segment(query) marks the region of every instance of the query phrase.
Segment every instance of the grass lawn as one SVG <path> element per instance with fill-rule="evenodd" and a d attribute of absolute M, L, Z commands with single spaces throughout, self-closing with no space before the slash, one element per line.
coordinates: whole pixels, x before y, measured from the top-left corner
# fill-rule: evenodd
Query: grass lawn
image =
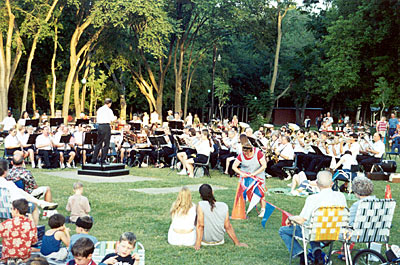
<path fill-rule="evenodd" d="M 168 169 L 156 169 L 150 168 L 142 169 L 134 168 L 130 170 L 131 175 L 158 178 L 158 181 L 146 181 L 131 183 L 84 183 L 85 189 L 84 194 L 88 197 L 92 207 L 92 214 L 95 221 L 91 234 L 95 236 L 100 240 L 118 240 L 120 234 L 126 231 L 131 231 L 135 233 L 139 241 L 144 244 L 146 251 L 146 264 L 288 264 L 288 253 L 278 234 L 281 221 L 281 213 L 276 209 L 267 223 L 266 230 L 261 225 L 261 218 L 257 218 L 257 213 L 254 209 L 247 220 L 231 220 L 239 240 L 248 244 L 249 248 L 237 248 L 226 234 L 223 246 L 203 247 L 198 252 L 189 247 L 180 247 L 172 246 L 167 243 L 167 235 L 170 223 L 169 209 L 177 194 L 150 195 L 128 190 L 134 188 L 155 188 L 180 186 L 192 184 L 207 183 L 227 187 L 228 189 L 214 191 L 216 199 L 227 203 L 231 212 L 233 205 L 238 179 L 225 176 L 215 170 L 211 171 L 212 178 L 191 179 L 180 176 Z M 33 173 L 39 185 L 49 185 L 53 192 L 54 201 L 59 204 L 58 211 L 62 214 L 67 215 L 65 208 L 68 198 L 72 193 L 72 186 L 74 180 L 43 174 L 44 170 L 34 169 Z M 304 198 L 272 194 L 266 196 L 266 200 L 291 213 L 298 214 L 304 203 Z M 400 244 L 399 219 L 399 210 L 395 214 L 390 243 Z M 375 189 L 374 194 L 383 199 L 386 182 L 375 182 Z M 288 182 L 272 179 L 267 179 L 267 188 L 280 187 L 285 187 Z M 391 184 L 393 196 L 395 200 L 400 190 L 400 185 Z M 200 197 L 198 192 L 192 192 L 194 203 L 199 201 Z M 76 233 L 74 225 L 69 225 L 72 233 Z M 344 264 L 335 257 L 334 264 Z M 353 202 L 349 200 L 348 204 L 349 208 Z M 47 224 L 45 220 L 41 220 L 43 224 Z"/>

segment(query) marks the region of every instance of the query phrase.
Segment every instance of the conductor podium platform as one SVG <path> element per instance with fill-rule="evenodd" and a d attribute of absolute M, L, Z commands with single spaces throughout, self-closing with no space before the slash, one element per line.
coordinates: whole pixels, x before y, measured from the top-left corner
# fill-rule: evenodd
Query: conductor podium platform
<path fill-rule="evenodd" d="M 83 168 L 78 170 L 78 175 L 89 175 L 94 176 L 111 177 L 118 176 L 129 175 L 129 170 L 125 168 L 125 164 L 116 163 L 106 164 L 100 165 L 99 163 L 95 164 L 86 163 L 81 167 Z"/>

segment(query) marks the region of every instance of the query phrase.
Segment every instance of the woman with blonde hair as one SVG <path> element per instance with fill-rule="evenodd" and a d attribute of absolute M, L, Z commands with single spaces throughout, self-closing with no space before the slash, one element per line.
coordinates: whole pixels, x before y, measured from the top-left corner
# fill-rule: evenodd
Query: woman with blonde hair
<path fill-rule="evenodd" d="M 170 212 L 172 219 L 168 234 L 168 243 L 172 245 L 191 246 L 195 245 L 196 237 L 195 223 L 196 215 L 196 205 L 192 202 L 192 198 L 190 190 L 186 187 L 183 187 L 180 191 L 175 202 L 172 205 Z"/>

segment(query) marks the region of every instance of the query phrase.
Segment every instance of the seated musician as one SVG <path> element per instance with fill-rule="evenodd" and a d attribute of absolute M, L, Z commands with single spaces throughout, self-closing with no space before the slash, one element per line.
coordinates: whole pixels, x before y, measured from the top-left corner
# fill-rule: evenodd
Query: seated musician
<path fill-rule="evenodd" d="M 256 138 L 254 134 L 253 133 L 253 129 L 251 127 L 247 127 L 245 130 L 245 133 L 247 137 L 249 137 Z"/>
<path fill-rule="evenodd" d="M 275 153 L 278 158 L 278 162 L 270 167 L 266 169 L 267 173 L 271 175 L 273 177 L 278 177 L 282 180 L 288 178 L 288 177 L 287 173 L 282 170 L 283 167 L 288 166 L 292 166 L 294 160 L 294 156 L 295 156 L 292 144 L 291 145 L 289 136 L 283 136 L 281 142 L 281 144 L 275 152 Z"/>
<path fill-rule="evenodd" d="M 17 137 L 18 137 L 22 145 L 24 151 L 28 152 L 29 157 L 32 165 L 32 168 L 35 168 L 35 150 L 33 145 L 32 144 L 28 144 L 29 136 L 33 134 L 33 127 L 31 126 L 26 127 L 27 131 L 26 133 L 25 130 L 25 126 L 18 126 L 19 130 L 18 134 L 17 132 Z"/>
<path fill-rule="evenodd" d="M 113 161 L 111 162 L 117 162 L 118 164 L 117 158 L 123 156 L 122 152 L 121 152 L 123 140 L 123 131 L 117 131 L 113 130 L 110 139 L 110 148 L 108 149 L 108 153 L 109 155 L 113 155 L 114 151 L 117 154 Z"/>
<path fill-rule="evenodd" d="M 257 148 L 253 147 L 247 140 L 246 142 L 242 144 L 242 151 L 237 157 L 234 163 L 232 168 L 234 172 L 235 172 L 245 179 L 245 181 L 252 181 L 252 177 L 256 177 L 260 178 L 263 186 L 265 185 L 265 177 L 266 161 L 263 152 Z M 264 217 L 266 202 L 262 197 L 260 201 L 261 207 L 261 211 L 258 217 Z M 240 164 L 240 169 L 238 168 Z"/>
<path fill-rule="evenodd" d="M 155 163 L 155 167 L 162 168 L 165 166 L 164 162 L 170 165 L 172 158 L 168 157 L 174 153 L 174 149 L 172 147 L 172 143 L 170 140 L 169 135 L 168 137 L 169 132 L 168 128 L 163 129 L 163 128 L 157 130 L 159 133 L 153 136 L 160 137 L 161 135 L 166 143 L 167 144 L 161 144 L 156 146 L 152 146 L 153 148 L 150 155 L 152 159 Z M 163 133 L 163 135 L 159 134 Z"/>
<path fill-rule="evenodd" d="M 124 163 L 124 158 L 126 157 L 125 153 L 130 154 L 130 153 L 132 150 L 132 144 L 133 144 L 135 140 L 135 136 L 133 132 L 131 131 L 130 130 L 131 126 L 129 124 L 125 124 L 123 127 L 122 134 L 122 140 L 119 145 L 115 146 L 117 147 L 117 151 L 119 154 L 120 159 L 120 163 Z"/>
<path fill-rule="evenodd" d="M 132 161 L 137 161 L 139 167 L 146 166 L 148 166 L 148 164 L 143 163 L 145 157 L 150 157 L 153 150 L 153 148 L 149 146 L 151 144 L 147 136 L 151 136 L 151 134 L 150 130 L 146 129 L 146 127 L 144 127 L 138 135 L 137 133 L 137 140 L 135 145 L 132 149 L 130 153 L 131 162 Z"/>
<path fill-rule="evenodd" d="M 183 163 L 184 166 L 187 170 L 189 177 L 192 178 L 194 177 L 193 171 L 194 169 L 194 163 L 199 163 L 203 164 L 207 163 L 208 160 L 210 156 L 213 151 L 213 146 L 211 141 L 209 132 L 206 128 L 201 131 L 201 136 L 200 140 L 193 146 L 196 148 L 196 153 L 195 157 L 190 157 L 185 161 Z"/>
<path fill-rule="evenodd" d="M 36 146 L 39 156 L 43 157 L 44 164 L 44 168 L 54 168 L 58 167 L 59 156 L 54 152 L 53 153 L 53 148 L 54 144 L 52 139 L 50 135 L 50 129 L 48 126 L 44 126 L 42 130 L 42 134 L 39 135 L 36 139 Z M 39 162 L 38 165 L 40 169 L 42 166 Z"/>
<path fill-rule="evenodd" d="M 196 149 L 194 147 L 200 139 L 200 138 L 197 134 L 195 129 L 190 127 L 189 131 L 189 135 L 183 134 L 180 138 L 184 140 L 187 146 L 183 147 L 182 148 L 182 152 L 181 150 L 177 153 L 177 157 L 180 162 L 182 163 L 183 167 L 182 171 L 177 174 L 181 175 L 186 175 L 187 173 L 186 168 L 184 165 L 184 161 L 185 161 L 194 154 L 196 153 Z"/>
<path fill-rule="evenodd" d="M 375 133 L 373 137 L 374 143 L 369 145 L 365 150 L 363 155 L 361 155 L 357 156 L 357 160 L 360 165 L 363 166 L 365 172 L 370 172 L 373 165 L 373 164 L 378 163 L 380 162 L 382 157 L 385 152 L 385 145 L 382 140 L 382 136 L 378 133 Z"/>
<path fill-rule="evenodd" d="M 358 141 L 358 135 L 354 133 L 350 135 L 346 142 L 342 141 L 340 146 L 341 150 L 340 149 L 341 154 L 343 154 L 347 151 L 350 151 L 353 157 L 355 158 L 359 155 L 360 151 L 360 145 Z"/>
<path fill-rule="evenodd" d="M 74 159 L 76 154 L 74 149 L 74 146 L 71 141 L 72 137 L 70 138 L 69 143 L 67 143 L 61 142 L 61 137 L 71 135 L 67 126 L 63 125 L 61 125 L 57 133 L 55 134 L 53 143 L 57 149 L 56 151 L 59 156 L 60 166 L 62 169 L 66 167 L 68 168 L 72 168 L 71 163 L 72 163 Z M 65 158 L 68 157 L 68 160 L 65 164 Z"/>
<path fill-rule="evenodd" d="M 222 145 L 220 152 L 219 157 L 221 165 L 225 169 L 224 173 L 229 175 L 228 170 L 230 162 L 230 161 L 234 160 L 234 158 L 238 155 L 236 152 L 237 146 L 239 145 L 238 142 L 238 138 L 236 133 L 234 130 L 230 130 L 226 133 L 228 134 L 224 133 L 222 135 L 221 147 Z"/>
<path fill-rule="evenodd" d="M 19 151 L 23 151 L 24 153 L 24 158 L 25 158 L 29 155 L 28 152 L 24 151 L 23 150 L 23 146 L 20 140 L 17 136 L 17 129 L 13 128 L 12 127 L 9 131 L 9 133 L 5 138 L 4 142 L 5 150 L 5 155 L 9 157 L 13 156 L 14 152 L 18 150 Z"/>

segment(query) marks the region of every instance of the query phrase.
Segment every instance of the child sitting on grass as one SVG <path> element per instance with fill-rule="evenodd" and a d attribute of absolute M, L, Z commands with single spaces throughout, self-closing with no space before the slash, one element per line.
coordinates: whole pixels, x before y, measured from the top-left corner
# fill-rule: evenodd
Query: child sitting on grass
<path fill-rule="evenodd" d="M 135 253 L 131 255 L 132 251 L 135 249 L 136 241 L 136 236 L 131 232 L 126 232 L 121 235 L 121 236 L 119 240 L 119 243 L 117 247 L 117 253 L 111 253 L 105 256 L 99 265 L 101 264 L 116 265 L 138 265 L 139 263 L 139 254 Z"/>
<path fill-rule="evenodd" d="M 92 256 L 95 248 L 93 242 L 88 238 L 79 238 L 72 247 L 71 250 L 74 259 L 70 260 L 67 264 L 68 265 L 96 265 L 96 263 L 92 260 Z"/>
<path fill-rule="evenodd" d="M 90 231 L 93 225 L 93 223 L 92 219 L 88 216 L 84 216 L 82 217 L 78 217 L 78 218 L 75 223 L 76 225 L 76 234 L 72 235 L 70 240 L 70 244 L 68 256 L 68 260 L 74 259 L 73 258 L 73 256 L 71 252 L 72 247 L 78 239 L 85 237 L 85 238 L 89 238 L 95 244 L 99 241 L 93 236 L 88 234 Z"/>
<path fill-rule="evenodd" d="M 37 242 L 37 230 L 33 220 L 29 219 L 26 215 L 29 208 L 27 199 L 19 199 L 12 202 L 12 214 L 13 218 L 5 221 L 0 224 L 0 235 L 2 239 L 2 260 L 6 262 L 9 258 L 16 259 L 21 259 L 25 261 L 30 257 L 31 253 L 31 246 Z"/>
<path fill-rule="evenodd" d="M 83 184 L 79 182 L 77 182 L 73 184 L 74 195 L 69 197 L 68 202 L 66 207 L 67 211 L 71 212 L 70 216 L 68 217 L 67 218 L 67 223 L 72 222 L 70 223 L 75 223 L 78 217 L 84 216 L 88 215 L 91 209 L 87 197 L 83 196 Z"/>
<path fill-rule="evenodd" d="M 40 252 L 47 258 L 58 260 L 62 260 L 66 259 L 68 253 L 67 249 L 70 243 L 70 229 L 65 226 L 65 217 L 60 214 L 55 214 L 49 218 L 48 224 L 51 229 L 46 232 L 43 238 Z M 61 241 L 65 246 L 67 247 L 61 247 Z"/>

